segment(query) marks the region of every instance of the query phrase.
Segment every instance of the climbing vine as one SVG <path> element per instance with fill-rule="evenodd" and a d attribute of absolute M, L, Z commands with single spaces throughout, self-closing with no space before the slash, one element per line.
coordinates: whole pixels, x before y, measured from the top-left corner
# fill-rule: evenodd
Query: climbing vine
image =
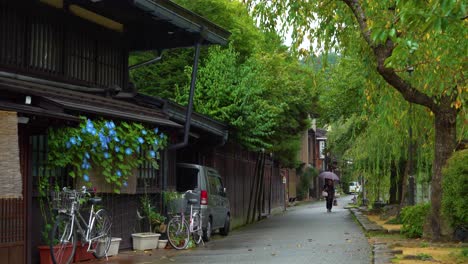
<path fill-rule="evenodd" d="M 49 152 L 48 157 L 50 166 L 57 167 L 63 167 L 67 166 L 71 167 L 69 175 L 74 178 L 82 178 L 87 185 L 91 187 L 90 176 L 90 171 L 94 168 L 99 170 L 99 175 L 94 175 L 104 177 L 105 181 L 114 186 L 114 192 L 119 193 L 122 186 L 127 187 L 127 181 L 133 170 L 137 168 L 144 162 L 148 162 L 152 164 L 153 168 L 158 169 L 159 150 L 162 150 L 166 146 L 167 136 L 160 132 L 158 128 L 150 129 L 139 123 L 132 123 L 122 122 L 117 124 L 112 121 L 102 119 L 94 120 L 87 119 L 86 117 L 81 117 L 81 121 L 78 127 L 71 127 L 53 128 L 48 132 Z"/>

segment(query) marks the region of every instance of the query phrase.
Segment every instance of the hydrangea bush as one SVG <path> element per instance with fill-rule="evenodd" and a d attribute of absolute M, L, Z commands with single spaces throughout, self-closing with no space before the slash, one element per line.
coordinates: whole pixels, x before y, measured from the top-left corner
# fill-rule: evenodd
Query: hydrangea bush
<path fill-rule="evenodd" d="M 49 165 L 56 167 L 61 167 L 70 166 L 72 169 L 69 174 L 73 178 L 80 177 L 91 186 L 89 172 L 94 167 L 99 168 L 106 182 L 115 186 L 114 192 L 119 193 L 122 186 L 126 187 L 128 178 L 134 169 L 138 168 L 143 162 L 150 162 L 155 169 L 158 169 L 159 151 L 165 148 L 167 141 L 167 136 L 162 133 L 156 128 L 150 129 L 138 123 L 132 123 L 122 122 L 117 124 L 111 121 L 101 119 L 95 120 L 91 120 L 81 116 L 82 121 L 78 127 L 70 127 L 54 128 L 50 129 L 48 138 L 49 146 Z"/>

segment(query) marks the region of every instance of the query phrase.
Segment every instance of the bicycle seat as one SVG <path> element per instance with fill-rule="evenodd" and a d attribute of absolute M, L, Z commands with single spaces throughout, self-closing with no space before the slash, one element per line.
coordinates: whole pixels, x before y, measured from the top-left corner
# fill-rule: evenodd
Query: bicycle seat
<path fill-rule="evenodd" d="M 102 202 L 102 198 L 100 197 L 93 197 L 95 198 L 90 198 L 89 201 L 91 204 L 98 204 Z"/>
<path fill-rule="evenodd" d="M 191 204 L 197 204 L 198 202 L 198 200 L 193 198 L 192 199 L 188 199 L 188 203 Z"/>

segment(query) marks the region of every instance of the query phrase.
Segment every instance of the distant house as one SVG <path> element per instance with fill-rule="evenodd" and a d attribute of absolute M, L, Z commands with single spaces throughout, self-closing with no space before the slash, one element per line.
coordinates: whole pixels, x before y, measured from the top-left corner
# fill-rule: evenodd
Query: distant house
<path fill-rule="evenodd" d="M 37 246 L 43 243 L 40 232 L 43 224 L 37 199 L 38 191 L 38 178 L 45 173 L 49 173 L 51 184 L 69 185 L 71 180 L 67 175 L 66 168 L 58 168 L 52 171 L 45 170 L 47 159 L 47 131 L 49 127 L 76 126 L 80 115 L 91 119 L 102 118 L 117 121 L 139 122 L 150 127 L 157 127 L 169 135 L 171 142 L 177 142 L 184 124 L 171 120 L 170 116 L 160 108 L 150 107 L 120 98 L 119 94 L 130 92 L 128 68 L 128 57 L 130 51 L 155 50 L 194 46 L 197 42 L 203 45 L 227 43 L 228 32 L 203 18 L 167 0 L 154 1 L 148 0 L 79 1 L 45 0 L 34 1 L 20 0 L 16 1 L 0 0 L 0 125 L 0 258 L 7 263 L 38 263 Z M 105 204 L 114 216 L 113 235 L 123 237 L 122 247 L 130 247 L 130 233 L 135 230 L 136 210 L 143 187 L 138 179 L 142 177 L 151 178 L 150 192 L 157 194 L 164 187 L 163 176 L 168 174 L 170 169 L 169 159 L 176 152 L 164 151 L 162 155 L 160 170 L 155 170 L 150 167 L 143 167 L 134 175 L 136 184 L 126 193 L 119 195 L 108 194 L 105 198 Z"/>
<path fill-rule="evenodd" d="M 326 153 L 327 139 L 327 130 L 320 128 L 312 128 L 304 132 L 302 139 L 301 149 L 299 153 L 299 158 L 303 166 L 311 166 L 315 168 L 319 172 L 329 170 L 331 169 L 330 159 L 330 155 Z M 317 178 L 311 182 L 309 195 L 315 198 L 320 198 L 321 185 L 322 187 L 324 182 Z M 289 187 L 289 197 L 295 197 L 296 191 L 296 187 L 299 180 L 295 173 L 290 172 Z"/>

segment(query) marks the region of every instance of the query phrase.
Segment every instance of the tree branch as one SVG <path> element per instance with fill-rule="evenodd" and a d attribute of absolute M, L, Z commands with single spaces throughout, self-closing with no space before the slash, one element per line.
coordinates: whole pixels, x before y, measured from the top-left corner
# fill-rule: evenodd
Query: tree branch
<path fill-rule="evenodd" d="M 342 0 L 352 11 L 359 25 L 361 33 L 366 41 L 373 51 L 373 52 L 377 59 L 377 70 L 382 77 L 392 86 L 401 93 L 404 98 L 409 102 L 429 107 L 434 113 L 437 108 L 437 106 L 432 98 L 416 89 L 400 77 L 393 68 L 389 68 L 385 66 L 385 60 L 391 56 L 394 48 L 394 44 L 389 38 L 384 45 L 382 44 L 376 45 L 371 38 L 371 31 L 367 24 L 367 18 L 363 9 L 358 0 Z"/>

